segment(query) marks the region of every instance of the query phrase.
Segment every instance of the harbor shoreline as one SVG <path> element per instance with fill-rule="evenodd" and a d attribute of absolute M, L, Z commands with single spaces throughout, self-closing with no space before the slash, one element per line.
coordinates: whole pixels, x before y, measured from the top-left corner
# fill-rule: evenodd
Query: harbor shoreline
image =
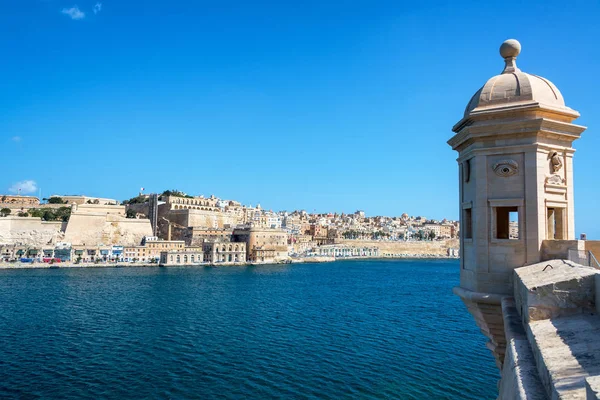
<path fill-rule="evenodd" d="M 231 263 L 206 263 L 182 265 L 171 265 L 167 266 L 156 263 L 110 262 L 92 263 L 74 263 L 70 262 L 49 264 L 50 263 L 23 263 L 19 262 L 9 263 L 4 262 L 0 264 L 0 270 L 25 269 L 50 269 L 73 268 L 113 268 L 136 267 L 142 268 L 159 267 L 169 268 L 170 267 L 227 267 L 244 266 L 267 265 L 297 264 L 300 263 L 327 263 L 348 260 L 403 260 L 418 259 L 422 260 L 453 259 L 459 259 L 456 257 L 431 254 L 426 255 L 420 254 L 410 254 L 412 255 L 365 257 L 312 257 L 292 259 L 288 261 L 275 263 L 270 262 L 260 263 L 253 262 Z"/>

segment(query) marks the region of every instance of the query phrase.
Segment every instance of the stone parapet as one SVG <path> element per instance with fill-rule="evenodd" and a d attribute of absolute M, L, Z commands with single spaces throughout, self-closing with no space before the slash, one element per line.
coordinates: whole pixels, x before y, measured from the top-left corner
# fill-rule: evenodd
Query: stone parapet
<path fill-rule="evenodd" d="M 527 339 L 526 333 L 516 308 L 516 304 L 514 298 L 507 297 L 502 299 L 501 304 L 504 322 L 506 342 L 506 350 L 502 372 L 502 378 L 499 387 L 499 400 L 545 400 L 548 398 L 539 378 L 535 362 L 535 358 L 531 348 Z"/>
<path fill-rule="evenodd" d="M 566 260 L 551 260 L 520 268 L 515 270 L 514 291 L 517 307 L 524 323 L 551 318 L 588 312 L 595 312 L 595 283 L 596 269 L 582 266 Z"/>
<path fill-rule="evenodd" d="M 585 241 L 579 240 L 545 240 L 542 242 L 541 253 L 541 260 L 543 261 L 559 259 L 569 259 L 569 251 L 585 251 Z"/>

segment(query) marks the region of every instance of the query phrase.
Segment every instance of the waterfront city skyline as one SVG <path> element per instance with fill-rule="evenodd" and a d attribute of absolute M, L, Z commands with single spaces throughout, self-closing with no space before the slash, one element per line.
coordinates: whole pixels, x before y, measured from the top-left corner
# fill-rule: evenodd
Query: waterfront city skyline
<path fill-rule="evenodd" d="M 576 123 L 591 127 L 575 145 L 575 186 L 576 233 L 586 232 L 590 238 L 600 238 L 600 227 L 595 211 L 596 184 L 593 152 L 599 146 L 596 83 L 590 80 L 600 65 L 599 55 L 591 50 L 599 37 L 600 29 L 594 22 L 600 11 L 598 3 L 578 1 L 565 10 L 562 2 L 529 3 L 519 9 L 519 18 L 541 21 L 534 26 L 514 23 L 514 9 L 503 4 L 452 3 L 436 2 L 418 6 L 388 2 L 326 3 L 309 2 L 300 8 L 271 3 L 268 12 L 242 3 L 228 7 L 199 2 L 178 2 L 166 7 L 158 2 L 62 1 L 23 1 L 9 4 L 0 17 L 2 62 L 1 138 L 9 173 L 0 177 L 2 193 L 22 188 L 25 195 L 78 193 L 120 199 L 131 198 L 143 186 L 149 193 L 175 187 L 190 194 L 211 194 L 277 210 L 333 211 L 351 213 L 361 208 L 368 215 L 424 215 L 431 218 L 458 218 L 455 153 L 444 143 L 452 136 L 451 127 L 460 119 L 469 97 L 491 76 L 500 72 L 503 64 L 496 50 L 498 43 L 513 36 L 524 45 L 518 62 L 523 71 L 547 77 L 559 87 L 567 104 L 583 115 Z M 558 21 L 565 28 L 558 31 L 553 28 Z"/>

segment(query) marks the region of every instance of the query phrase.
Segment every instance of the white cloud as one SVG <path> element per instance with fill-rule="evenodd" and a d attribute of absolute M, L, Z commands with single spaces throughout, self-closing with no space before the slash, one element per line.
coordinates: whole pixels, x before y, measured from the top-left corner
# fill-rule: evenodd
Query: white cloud
<path fill-rule="evenodd" d="M 96 14 L 102 10 L 102 3 L 98 2 L 94 5 L 93 10 L 94 14 Z"/>
<path fill-rule="evenodd" d="M 76 5 L 70 8 L 64 8 L 61 13 L 68 15 L 71 19 L 75 20 L 79 20 L 84 18 L 86 13 L 82 12 Z"/>
<path fill-rule="evenodd" d="M 19 194 L 19 193 L 23 195 L 26 194 L 32 194 L 37 192 L 38 188 L 36 182 L 32 180 L 26 180 L 15 183 L 7 190 L 11 193 Z"/>
<path fill-rule="evenodd" d="M 14 142 L 17 143 L 21 141 L 23 139 L 19 136 L 14 136 L 10 139 Z"/>

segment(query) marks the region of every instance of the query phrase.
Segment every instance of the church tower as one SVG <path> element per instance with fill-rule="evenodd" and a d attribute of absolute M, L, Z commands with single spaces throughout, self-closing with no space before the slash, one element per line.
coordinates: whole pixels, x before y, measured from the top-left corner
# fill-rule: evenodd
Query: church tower
<path fill-rule="evenodd" d="M 575 239 L 573 189 L 573 141 L 579 138 L 585 127 L 573 123 L 579 116 L 578 112 L 566 106 L 563 97 L 555 85 L 547 79 L 520 71 L 516 62 L 522 47 L 518 41 L 511 39 L 501 45 L 500 52 L 505 64 L 502 73 L 491 78 L 476 92 L 467 105 L 463 118 L 453 127 L 454 136 L 447 143 L 458 152 L 461 256 L 460 287 L 454 290 L 465 302 L 482 330 L 490 339 L 489 346 L 501 366 L 503 356 L 503 329 L 500 298 L 513 292 L 513 269 L 541 261 L 542 241 L 547 240 Z"/>

